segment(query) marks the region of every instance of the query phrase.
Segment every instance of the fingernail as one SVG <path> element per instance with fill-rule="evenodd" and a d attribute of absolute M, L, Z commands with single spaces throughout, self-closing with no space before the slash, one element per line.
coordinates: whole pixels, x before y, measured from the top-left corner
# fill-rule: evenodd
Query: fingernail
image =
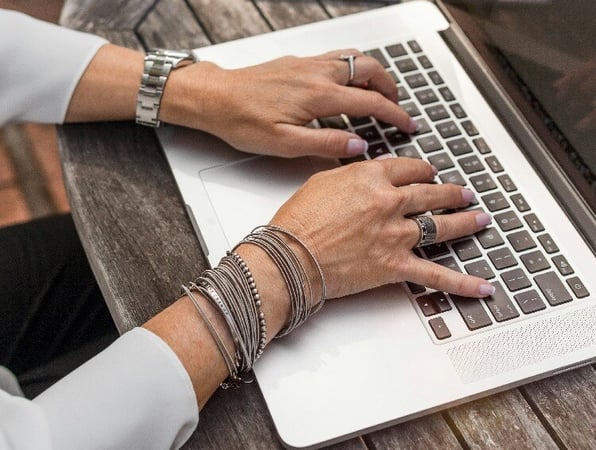
<path fill-rule="evenodd" d="M 485 297 L 490 296 L 494 294 L 496 289 L 493 285 L 486 283 L 488 284 L 481 284 L 478 289 L 478 292 L 480 296 Z"/>
<path fill-rule="evenodd" d="M 409 121 L 409 133 L 413 133 L 417 132 L 420 128 L 420 126 L 417 121 L 412 118 L 410 118 Z"/>
<path fill-rule="evenodd" d="M 377 160 L 381 160 L 394 158 L 394 156 L 390 153 L 385 153 L 373 159 Z"/>
<path fill-rule="evenodd" d="M 485 213 L 481 213 L 475 216 L 475 220 L 478 226 L 480 227 L 484 227 L 488 225 L 492 222 L 492 218 L 489 214 Z"/>
<path fill-rule="evenodd" d="M 431 164 L 432 171 L 433 169 L 433 174 L 436 176 L 438 174 L 438 170 L 436 166 L 432 165 Z"/>
<path fill-rule="evenodd" d="M 348 155 L 354 156 L 362 154 L 366 152 L 368 148 L 368 142 L 362 139 L 350 138 L 348 141 L 347 151 Z"/>
<path fill-rule="evenodd" d="M 474 192 L 468 189 L 462 189 L 462 197 L 464 202 L 471 203 L 475 200 L 475 196 Z"/>

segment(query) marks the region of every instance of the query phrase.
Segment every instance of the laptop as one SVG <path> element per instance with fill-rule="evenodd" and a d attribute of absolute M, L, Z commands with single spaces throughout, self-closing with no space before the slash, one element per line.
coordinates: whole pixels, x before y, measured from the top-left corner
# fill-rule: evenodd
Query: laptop
<path fill-rule="evenodd" d="M 487 278 L 498 288 L 495 296 L 473 301 L 410 283 L 387 286 L 328 303 L 320 312 L 289 336 L 273 342 L 253 369 L 281 441 L 288 448 L 310 448 L 326 445 L 593 362 L 596 358 L 596 226 L 595 211 L 596 125 L 585 117 L 594 112 L 594 86 L 584 84 L 585 94 L 578 96 L 552 88 L 566 75 L 580 76 L 596 53 L 592 26 L 574 22 L 583 17 L 595 17 L 596 3 L 574 2 L 464 0 L 447 2 L 414 1 L 195 50 L 200 58 L 230 68 L 251 65 L 287 54 L 312 55 L 333 49 L 355 47 L 378 59 L 399 85 L 400 104 L 421 124 L 420 132 L 409 136 L 372 118 L 337 116 L 320 120 L 311 126 L 350 128 L 371 142 L 366 159 L 383 154 L 426 159 L 438 167 L 438 182 L 462 184 L 477 192 L 478 206 L 493 215 L 493 226 L 473 236 L 420 249 L 420 255 L 448 267 Z M 202 132 L 167 126 L 157 132 L 206 256 L 212 265 L 255 226 L 267 223 L 279 206 L 313 173 L 351 162 L 319 158 L 284 159 L 250 155 L 236 151 L 217 138 Z M 571 28 L 573 39 L 560 37 Z"/>

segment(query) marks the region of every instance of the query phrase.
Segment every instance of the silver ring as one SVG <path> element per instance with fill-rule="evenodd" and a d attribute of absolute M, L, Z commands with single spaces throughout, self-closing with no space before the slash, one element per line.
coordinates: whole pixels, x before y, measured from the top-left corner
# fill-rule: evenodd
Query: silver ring
<path fill-rule="evenodd" d="M 355 75 L 355 62 L 356 56 L 354 55 L 348 55 L 342 54 L 339 58 L 340 60 L 348 62 L 349 74 L 348 85 L 349 85 L 353 82 Z"/>
<path fill-rule="evenodd" d="M 436 232 L 437 231 L 435 222 L 433 218 L 429 216 L 425 215 L 420 215 L 412 218 L 418 225 L 420 232 L 419 240 L 416 247 L 420 247 L 430 245 L 436 242 Z"/>

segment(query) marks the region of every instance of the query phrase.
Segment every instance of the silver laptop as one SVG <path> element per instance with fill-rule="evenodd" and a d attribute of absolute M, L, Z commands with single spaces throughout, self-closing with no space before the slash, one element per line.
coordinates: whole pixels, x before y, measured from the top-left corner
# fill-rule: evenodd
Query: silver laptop
<path fill-rule="evenodd" d="M 484 59 L 472 45 L 443 3 L 438 6 L 424 1 L 411 2 L 195 50 L 201 59 L 213 61 L 227 68 L 250 65 L 287 54 L 312 55 L 338 48 L 355 47 L 377 58 L 398 81 L 401 104 L 421 123 L 421 130 L 411 137 L 371 118 L 341 116 L 322 119 L 315 125 L 351 129 L 371 141 L 367 159 L 389 152 L 398 157 L 425 158 L 439 168 L 439 182 L 459 183 L 477 191 L 480 207 L 494 215 L 493 226 L 477 235 L 421 249 L 421 255 L 448 267 L 487 278 L 497 286 L 496 295 L 479 301 L 461 298 L 409 283 L 389 286 L 328 303 L 322 311 L 288 337 L 274 342 L 254 370 L 281 441 L 288 447 L 301 448 L 328 444 L 594 361 L 596 354 L 596 224 L 594 212 L 595 124 L 572 115 L 582 108 L 581 98 L 568 101 L 569 110 L 556 103 L 552 84 L 571 70 L 582 71 L 582 56 L 595 54 L 593 38 L 558 44 L 549 30 L 549 42 L 541 41 L 540 23 L 552 25 L 546 18 L 572 20 L 573 2 L 565 2 L 565 12 L 555 10 L 564 2 L 453 1 L 467 10 L 468 21 L 479 27 L 490 51 Z M 307 157 L 293 160 L 256 156 L 235 151 L 214 136 L 168 126 L 159 130 L 159 136 L 205 253 L 212 265 L 255 226 L 267 223 L 275 211 L 311 174 L 350 162 Z M 495 60 L 506 77 L 497 83 L 487 65 Z M 585 12 L 594 17 L 595 5 L 581 2 Z M 586 113 L 596 108 L 591 98 Z M 578 34 L 582 28 L 567 22 Z M 505 84 L 515 88 L 506 93 Z"/>

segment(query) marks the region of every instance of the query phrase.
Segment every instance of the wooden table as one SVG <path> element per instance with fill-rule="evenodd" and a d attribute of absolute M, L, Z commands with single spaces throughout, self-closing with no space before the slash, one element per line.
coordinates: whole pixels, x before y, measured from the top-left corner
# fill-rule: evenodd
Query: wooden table
<path fill-rule="evenodd" d="M 130 123 L 100 123 L 62 126 L 59 134 L 66 182 L 76 223 L 97 278 L 119 328 L 122 332 L 142 323 L 174 300 L 180 285 L 196 276 L 206 265 L 168 166 L 153 130 Z M 438 448 L 596 448 L 596 379 L 593 365 L 573 371 L 341 443 L 336 447 L 349 449 Z M 135 48 L 193 48 L 381 6 L 382 2 L 290 0 L 70 0 L 61 19 L 65 25 L 103 35 L 115 43 Z M 257 384 L 251 384 L 239 390 L 217 392 L 201 413 L 199 428 L 187 444 L 188 448 L 239 449 L 281 447 Z"/>

